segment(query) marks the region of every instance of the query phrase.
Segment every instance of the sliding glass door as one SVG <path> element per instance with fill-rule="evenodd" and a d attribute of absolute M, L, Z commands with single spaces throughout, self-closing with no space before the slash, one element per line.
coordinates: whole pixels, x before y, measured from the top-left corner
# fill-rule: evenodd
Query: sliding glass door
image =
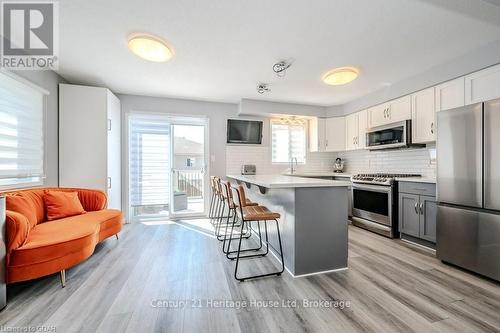
<path fill-rule="evenodd" d="M 207 128 L 206 119 L 139 113 L 131 113 L 128 117 L 128 179 L 129 189 L 128 198 L 129 204 L 128 215 L 131 220 L 136 220 L 158 218 L 170 218 L 182 216 L 188 216 L 205 215 L 206 201 L 205 190 L 208 181 L 206 171 L 207 159 L 206 144 Z"/>

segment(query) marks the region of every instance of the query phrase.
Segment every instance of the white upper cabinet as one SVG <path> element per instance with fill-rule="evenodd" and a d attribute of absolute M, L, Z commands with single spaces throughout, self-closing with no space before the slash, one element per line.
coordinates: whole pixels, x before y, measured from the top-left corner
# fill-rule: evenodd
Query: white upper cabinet
<path fill-rule="evenodd" d="M 356 149 L 356 139 L 358 135 L 358 122 L 359 118 L 357 113 L 355 113 L 347 116 L 345 121 L 346 127 L 346 149 L 348 150 L 352 150 Z"/>
<path fill-rule="evenodd" d="M 436 112 L 455 108 L 460 107 L 465 105 L 465 80 L 464 76 L 459 78 L 455 79 L 436 86 L 435 89 Z"/>
<path fill-rule="evenodd" d="M 467 105 L 486 101 L 498 98 L 500 98 L 500 64 L 499 64 L 465 76 L 465 104 Z"/>
<path fill-rule="evenodd" d="M 366 133 L 368 121 L 367 116 L 367 109 L 347 116 L 346 117 L 345 123 L 346 127 L 346 149 L 349 150 L 361 149 L 365 148 L 366 144 Z"/>
<path fill-rule="evenodd" d="M 325 151 L 332 152 L 345 151 L 346 147 L 345 137 L 346 138 L 345 132 L 346 128 L 345 121 L 345 117 L 335 117 L 331 118 L 327 118 L 325 124 Z"/>
<path fill-rule="evenodd" d="M 432 88 L 425 89 L 416 93 L 411 96 L 412 104 L 412 143 L 426 143 L 435 141 L 435 134 L 436 130 L 435 125 L 435 87 L 430 87 Z"/>
<path fill-rule="evenodd" d="M 358 130 L 357 147 L 358 149 L 362 149 L 366 148 L 366 134 L 368 126 L 368 114 L 367 110 L 363 110 L 363 111 L 358 112 Z"/>
<path fill-rule="evenodd" d="M 383 104 L 378 105 L 368 109 L 368 126 L 370 128 L 388 124 L 405 120 L 411 119 L 411 96 L 409 95 L 391 101 Z"/>
<path fill-rule="evenodd" d="M 397 122 L 406 120 L 411 119 L 411 97 L 412 96 L 408 95 L 391 101 L 389 103 L 388 117 L 389 121 L 388 123 Z"/>
<path fill-rule="evenodd" d="M 369 127 L 375 127 L 387 124 L 389 122 L 388 117 L 389 103 L 385 103 L 370 108 L 369 110 L 368 108 L 368 121 Z"/>
<path fill-rule="evenodd" d="M 326 146 L 325 137 L 325 128 L 326 118 L 313 118 L 309 120 L 309 148 L 310 152 L 321 152 L 325 151 Z"/>

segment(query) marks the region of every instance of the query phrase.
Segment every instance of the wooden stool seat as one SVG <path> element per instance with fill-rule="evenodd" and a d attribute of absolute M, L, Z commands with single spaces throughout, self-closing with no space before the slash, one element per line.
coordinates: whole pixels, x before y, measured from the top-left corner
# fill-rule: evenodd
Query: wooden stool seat
<path fill-rule="evenodd" d="M 256 221 L 275 220 L 280 218 L 280 214 L 270 211 L 267 207 L 263 206 L 245 206 L 241 211 L 237 211 L 240 218 L 246 221 Z"/>

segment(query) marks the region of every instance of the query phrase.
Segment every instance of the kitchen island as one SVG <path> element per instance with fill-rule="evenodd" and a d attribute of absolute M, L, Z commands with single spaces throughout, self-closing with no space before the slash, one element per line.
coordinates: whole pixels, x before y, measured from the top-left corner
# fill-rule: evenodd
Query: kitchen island
<path fill-rule="evenodd" d="M 227 178 L 245 186 L 247 197 L 253 201 L 265 206 L 281 215 L 279 222 L 282 239 L 285 268 L 293 276 L 300 276 L 347 269 L 347 253 L 348 197 L 348 188 L 351 182 L 276 175 L 228 175 Z M 270 248 L 272 252 L 277 253 L 278 244 L 276 232 L 270 230 Z"/>

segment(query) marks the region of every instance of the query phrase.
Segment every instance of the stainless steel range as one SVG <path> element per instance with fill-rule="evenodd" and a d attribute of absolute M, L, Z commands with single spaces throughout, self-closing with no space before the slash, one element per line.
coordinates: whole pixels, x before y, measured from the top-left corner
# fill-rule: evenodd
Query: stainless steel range
<path fill-rule="evenodd" d="M 352 215 L 352 221 L 354 225 L 361 227 L 391 238 L 398 237 L 398 206 L 397 195 L 398 195 L 396 178 L 417 177 L 421 175 L 413 174 L 397 174 L 376 173 L 372 174 L 359 174 L 351 176 L 352 186 L 352 200 L 353 204 Z"/>

